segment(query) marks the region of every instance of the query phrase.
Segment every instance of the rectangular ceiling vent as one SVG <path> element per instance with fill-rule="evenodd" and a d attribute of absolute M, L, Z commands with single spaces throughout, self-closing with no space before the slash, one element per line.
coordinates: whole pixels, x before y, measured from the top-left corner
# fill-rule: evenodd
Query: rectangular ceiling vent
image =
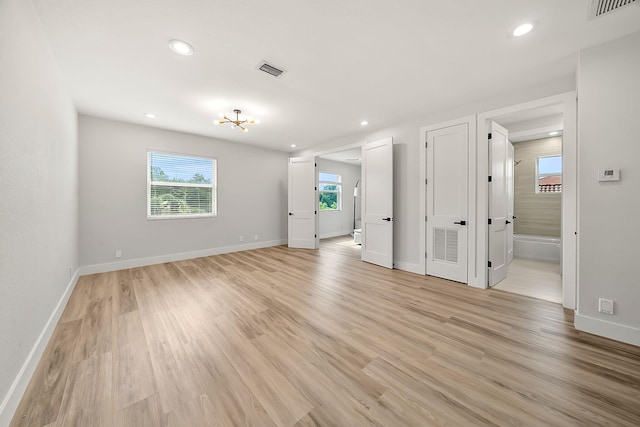
<path fill-rule="evenodd" d="M 262 61 L 256 68 L 257 70 L 262 71 L 270 75 L 275 77 L 279 77 L 287 71 L 278 68 L 266 62 L 267 61 Z"/>
<path fill-rule="evenodd" d="M 635 3 L 640 5 L 640 3 L 636 3 L 636 0 L 592 0 L 589 11 L 589 19 L 591 20 L 613 11 L 621 8 L 627 6 L 631 5 Z"/>

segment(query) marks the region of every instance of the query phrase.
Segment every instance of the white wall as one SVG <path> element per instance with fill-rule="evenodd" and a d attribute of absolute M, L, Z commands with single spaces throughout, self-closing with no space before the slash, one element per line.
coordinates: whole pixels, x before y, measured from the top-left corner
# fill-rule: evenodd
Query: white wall
<path fill-rule="evenodd" d="M 392 126 L 375 128 L 375 123 L 370 124 L 372 131 L 366 135 L 347 137 L 327 142 L 313 148 L 296 152 L 294 156 L 301 156 L 315 154 L 365 141 L 370 142 L 393 136 L 394 150 L 394 261 L 396 268 L 414 272 L 425 272 L 421 264 L 420 238 L 419 227 L 420 223 L 419 192 L 424 190 L 424 182 L 420 182 L 420 127 L 520 103 L 574 90 L 575 90 L 575 81 L 572 75 L 540 86 L 525 87 L 520 90 L 496 95 L 490 99 L 480 100 L 461 106 L 442 111 L 424 114 L 420 116 Z"/>
<path fill-rule="evenodd" d="M 205 137 L 80 115 L 79 122 L 80 166 L 80 260 L 84 273 L 110 270 L 188 257 L 283 243 L 287 235 L 287 170 L 288 154 Z M 146 220 L 146 174 L 148 149 L 213 157 L 217 159 L 218 173 L 218 216 L 211 218 L 162 220 Z M 122 250 L 122 258 L 115 259 L 115 249 Z"/>
<path fill-rule="evenodd" d="M 579 268 L 578 312 L 575 325 L 581 329 L 640 345 L 640 272 L 638 268 L 640 233 L 640 125 L 640 115 L 640 32 L 629 36 L 582 52 L 579 65 L 578 93 L 579 129 Z M 596 179 L 598 168 L 620 168 L 621 181 L 600 184 Z M 598 300 L 601 297 L 615 300 L 614 315 L 598 314 Z"/>
<path fill-rule="evenodd" d="M 320 158 L 318 164 L 319 172 L 324 172 L 333 173 L 341 175 L 342 181 L 342 211 L 320 211 L 319 225 L 320 233 L 320 238 L 324 238 L 350 234 L 353 229 L 353 213 L 354 209 L 353 200 L 353 190 L 356 183 L 361 177 L 361 166 L 355 165 Z M 358 213 L 357 218 L 361 217 Z"/>
<path fill-rule="evenodd" d="M 70 274 L 78 269 L 77 129 L 75 109 L 59 75 L 58 69 L 31 2 L 20 0 L 2 0 L 0 4 L 0 383 L 0 425 L 8 425 L 61 312 L 68 295 L 75 281 Z"/>

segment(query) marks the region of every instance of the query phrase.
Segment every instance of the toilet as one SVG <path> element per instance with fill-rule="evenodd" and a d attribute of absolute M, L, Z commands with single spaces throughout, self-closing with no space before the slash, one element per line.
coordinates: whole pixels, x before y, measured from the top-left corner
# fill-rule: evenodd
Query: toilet
<path fill-rule="evenodd" d="M 356 227 L 353 232 L 354 239 L 354 243 L 357 244 L 362 244 L 362 240 L 361 231 L 362 233 L 361 226 L 361 221 L 356 219 L 355 223 L 355 227 Z"/>

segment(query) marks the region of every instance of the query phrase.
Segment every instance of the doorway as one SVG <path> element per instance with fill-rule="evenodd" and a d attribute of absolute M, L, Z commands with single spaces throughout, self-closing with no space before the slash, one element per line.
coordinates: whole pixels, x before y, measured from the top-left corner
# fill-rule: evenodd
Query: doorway
<path fill-rule="evenodd" d="M 560 254 L 561 282 L 562 296 L 561 301 L 563 306 L 575 310 L 576 300 L 577 251 L 577 173 L 576 96 L 575 92 L 567 93 L 484 113 L 478 115 L 478 177 L 479 183 L 483 176 L 491 176 L 490 159 L 490 146 L 489 133 L 492 121 L 511 127 L 510 138 L 523 136 L 527 139 L 540 139 L 561 128 L 562 136 L 562 156 L 560 162 L 562 166 L 560 236 L 560 245 L 557 250 Z M 478 222 L 488 224 L 489 218 L 490 183 L 478 187 L 478 213 L 486 212 L 478 216 Z M 477 248 L 479 260 L 484 259 L 487 264 L 491 262 L 490 251 L 489 227 L 479 230 L 480 241 L 484 240 L 487 246 Z M 479 278 L 484 281 L 484 287 L 490 286 L 488 268 L 487 273 Z M 561 127 L 555 127 L 548 124 L 551 117 L 561 122 Z M 544 176 L 536 173 L 536 179 L 540 180 Z M 512 163 L 515 173 L 515 162 L 520 159 L 515 158 Z M 514 241 L 514 252 L 519 243 Z M 514 212 L 517 221 L 519 216 Z M 550 184 L 542 181 L 543 185 Z"/>
<path fill-rule="evenodd" d="M 360 255 L 361 242 L 362 162 L 362 146 L 358 146 L 318 156 L 318 194 L 319 232 L 321 243 L 339 244 L 341 246 L 348 247 Z"/>
<path fill-rule="evenodd" d="M 557 303 L 562 303 L 561 256 L 562 239 L 561 235 L 562 189 L 562 142 L 563 122 L 562 105 L 558 104 L 519 112 L 492 121 L 492 135 L 489 152 L 492 181 L 489 185 L 489 260 L 493 265 L 489 267 L 489 286 L 500 290 Z M 501 237 L 495 229 L 500 229 L 505 235 Z M 502 132 L 506 138 L 501 142 Z M 503 171 L 504 180 L 499 176 Z"/>

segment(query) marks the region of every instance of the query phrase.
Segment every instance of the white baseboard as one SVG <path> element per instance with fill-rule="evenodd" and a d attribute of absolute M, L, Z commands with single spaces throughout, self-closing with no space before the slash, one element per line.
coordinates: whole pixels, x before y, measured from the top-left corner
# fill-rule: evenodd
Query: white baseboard
<path fill-rule="evenodd" d="M 281 245 L 287 243 L 286 239 L 268 241 L 251 243 L 239 245 L 215 248 L 156 256 L 152 257 L 127 260 L 109 263 L 89 265 L 80 267 L 80 276 L 114 271 L 151 265 L 209 256 L 268 247 Z"/>
<path fill-rule="evenodd" d="M 340 231 L 321 234 L 320 235 L 320 239 L 323 239 L 336 237 L 349 235 L 352 231 L 353 230 L 340 230 Z"/>
<path fill-rule="evenodd" d="M 582 331 L 619 341 L 638 346 L 640 346 L 640 329 L 629 326 L 587 316 L 582 315 L 576 312 L 575 314 L 574 323 L 576 329 Z"/>
<path fill-rule="evenodd" d="M 423 267 L 419 264 L 410 263 L 399 261 L 395 260 L 397 261 L 394 261 L 394 268 L 396 269 L 405 271 L 421 275 L 423 275 L 424 277 L 425 273 Z"/>
<path fill-rule="evenodd" d="M 77 269 L 60 299 L 57 304 L 22 366 L 9 390 L 0 405 L 0 426 L 8 426 L 20 402 L 46 347 L 74 289 L 79 277 L 79 269 Z"/>

